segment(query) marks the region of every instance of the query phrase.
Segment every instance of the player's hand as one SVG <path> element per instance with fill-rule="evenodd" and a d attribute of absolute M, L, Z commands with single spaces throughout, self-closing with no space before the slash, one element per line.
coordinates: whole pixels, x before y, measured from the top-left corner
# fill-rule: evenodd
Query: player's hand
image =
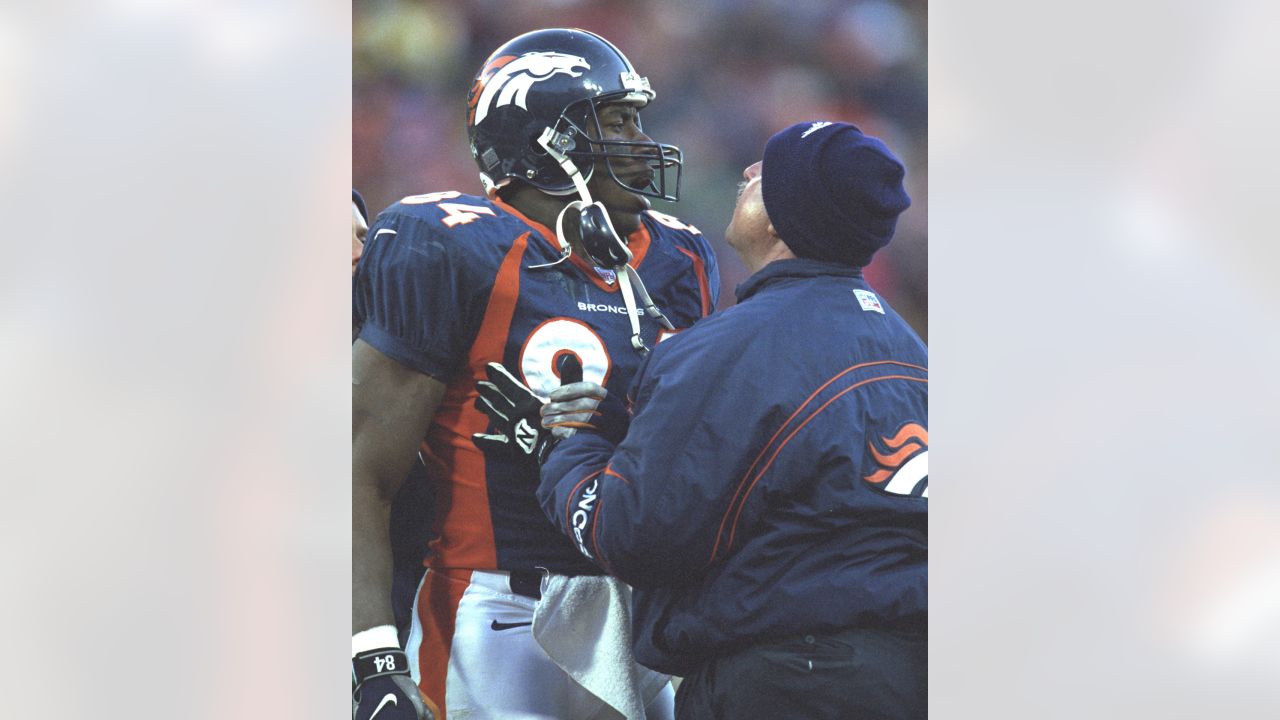
<path fill-rule="evenodd" d="M 424 697 L 411 679 L 406 654 L 398 648 L 385 648 L 359 654 L 352 660 L 356 686 L 353 693 L 352 712 L 353 720 L 443 720 L 438 708 L 428 699 Z"/>
<path fill-rule="evenodd" d="M 544 403 L 531 390 L 499 363 L 488 363 L 485 369 L 488 380 L 477 383 L 478 397 L 474 406 L 488 415 L 495 430 L 493 434 L 479 433 L 473 435 L 473 442 L 483 451 L 513 452 L 520 456 L 540 461 L 553 441 L 550 431 L 542 427 L 540 411 Z"/>

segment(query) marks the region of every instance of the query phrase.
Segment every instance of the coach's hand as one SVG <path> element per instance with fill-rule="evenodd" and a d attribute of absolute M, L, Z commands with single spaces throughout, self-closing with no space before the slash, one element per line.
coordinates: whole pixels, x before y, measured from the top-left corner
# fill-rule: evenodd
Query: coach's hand
<path fill-rule="evenodd" d="M 352 661 L 356 685 L 353 695 L 352 714 L 353 720 L 443 720 L 438 708 L 421 694 L 411 678 L 406 654 L 398 648 L 385 648 L 358 654 Z"/>
<path fill-rule="evenodd" d="M 592 431 L 601 434 L 613 443 L 618 444 L 626 432 L 630 417 L 623 403 L 610 395 L 604 387 L 592 382 L 577 382 L 560 386 L 551 393 L 549 402 L 541 408 L 542 424 L 551 430 L 556 438 L 561 439 L 568 437 L 578 430 Z"/>

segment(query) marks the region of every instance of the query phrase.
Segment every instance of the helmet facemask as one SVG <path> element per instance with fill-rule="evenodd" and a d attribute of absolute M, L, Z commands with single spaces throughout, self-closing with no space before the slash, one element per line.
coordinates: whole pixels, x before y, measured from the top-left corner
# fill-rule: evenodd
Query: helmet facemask
<path fill-rule="evenodd" d="M 674 201 L 678 199 L 683 156 L 680 149 L 673 145 L 651 141 L 605 140 L 597 108 L 612 103 L 634 103 L 642 107 L 647 98 L 633 93 L 615 93 L 577 102 L 565 109 L 555 127 L 556 133 L 570 140 L 566 153 L 587 179 L 591 178 L 597 166 L 605 168 L 612 180 L 627 191 L 663 200 Z M 648 182 L 638 187 L 620 178 L 612 160 L 643 162 L 649 171 Z"/>

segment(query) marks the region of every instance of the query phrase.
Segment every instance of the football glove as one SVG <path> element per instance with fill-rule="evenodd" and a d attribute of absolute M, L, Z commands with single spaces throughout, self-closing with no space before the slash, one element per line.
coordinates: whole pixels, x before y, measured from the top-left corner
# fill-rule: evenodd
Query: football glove
<path fill-rule="evenodd" d="M 497 431 L 491 434 L 479 433 L 473 435 L 473 441 L 481 450 L 513 452 L 518 456 L 535 460 L 540 464 L 558 440 L 566 436 L 563 430 L 557 436 L 542 418 L 545 413 L 543 401 L 518 379 L 497 362 L 486 365 L 486 374 L 490 380 L 477 383 L 478 397 L 474 406 L 489 416 Z M 559 358 L 556 369 L 563 386 L 554 392 L 562 392 L 567 385 L 600 387 L 590 383 L 582 383 L 583 367 L 576 355 L 568 354 Z"/>
<path fill-rule="evenodd" d="M 475 433 L 472 441 L 483 451 L 506 452 L 541 462 L 553 440 L 550 431 L 542 427 L 540 411 L 544 403 L 537 395 L 499 363 L 488 363 L 485 368 L 488 381 L 477 382 L 478 397 L 474 406 L 489 416 L 494 433 Z"/>
<path fill-rule="evenodd" d="M 411 678 L 406 654 L 400 648 L 384 648 L 357 654 L 353 659 L 353 672 L 355 687 L 353 694 L 352 711 L 353 720 L 436 720 L 441 717 L 438 708 L 423 696 Z"/>

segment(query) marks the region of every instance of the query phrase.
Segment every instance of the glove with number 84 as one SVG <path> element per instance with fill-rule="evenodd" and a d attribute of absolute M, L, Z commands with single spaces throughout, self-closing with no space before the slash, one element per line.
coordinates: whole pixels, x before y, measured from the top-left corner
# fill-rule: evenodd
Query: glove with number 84
<path fill-rule="evenodd" d="M 411 678 L 406 654 L 398 648 L 384 648 L 358 654 L 353 659 L 353 678 L 356 686 L 353 693 L 352 714 L 353 720 L 443 720 L 438 708 L 421 694 Z"/>

